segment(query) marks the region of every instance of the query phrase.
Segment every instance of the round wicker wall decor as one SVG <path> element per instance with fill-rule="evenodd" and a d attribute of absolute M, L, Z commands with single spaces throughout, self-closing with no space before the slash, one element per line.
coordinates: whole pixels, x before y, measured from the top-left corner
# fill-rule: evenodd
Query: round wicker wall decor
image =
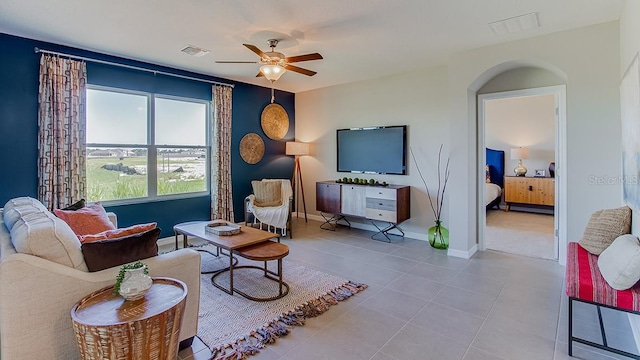
<path fill-rule="evenodd" d="M 271 103 L 264 108 L 261 115 L 261 125 L 264 132 L 270 139 L 277 140 L 281 140 L 288 133 L 289 127 L 289 119 L 286 110 L 280 105 L 276 103 Z"/>
<path fill-rule="evenodd" d="M 265 145 L 263 140 L 258 134 L 254 133 L 248 133 L 241 139 L 240 144 L 240 154 L 242 159 L 246 162 L 250 164 L 256 164 L 263 158 L 265 150 Z"/>

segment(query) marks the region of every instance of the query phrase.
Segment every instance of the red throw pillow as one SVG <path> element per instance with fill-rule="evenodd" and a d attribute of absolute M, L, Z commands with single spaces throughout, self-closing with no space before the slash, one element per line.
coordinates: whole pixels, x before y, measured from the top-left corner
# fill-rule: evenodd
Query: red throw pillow
<path fill-rule="evenodd" d="M 111 222 L 108 217 L 105 210 L 100 203 L 94 203 L 85 206 L 85 207 L 74 211 L 70 210 L 64 210 L 54 209 L 54 212 L 57 217 L 65 221 L 78 236 L 90 234 L 96 234 L 108 230 L 112 230 L 116 228 Z"/>
<path fill-rule="evenodd" d="M 78 236 L 81 243 L 87 243 L 102 240 L 119 238 L 141 233 L 151 230 L 156 228 L 157 223 L 152 223 L 135 225 L 125 228 L 121 228 L 112 230 L 108 230 L 95 234 L 82 235 Z"/>

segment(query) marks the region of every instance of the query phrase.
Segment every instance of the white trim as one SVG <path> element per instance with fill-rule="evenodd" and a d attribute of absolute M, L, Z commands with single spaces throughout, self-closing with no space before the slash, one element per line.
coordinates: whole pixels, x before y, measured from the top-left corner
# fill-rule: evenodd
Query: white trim
<path fill-rule="evenodd" d="M 467 251 L 458 250 L 454 249 L 448 249 L 447 255 L 449 256 L 467 259 L 470 259 L 478 250 L 478 246 L 477 244 Z"/>
<path fill-rule="evenodd" d="M 485 150 L 486 146 L 485 131 L 485 102 L 491 100 L 553 94 L 555 99 L 556 108 L 558 109 L 555 133 L 556 144 L 555 159 L 556 164 L 555 177 L 555 188 L 554 227 L 558 231 L 554 239 L 554 254 L 561 265 L 566 265 L 567 225 L 567 190 L 565 165 L 567 152 L 566 145 L 566 85 L 551 86 L 476 95 L 478 99 L 477 130 L 477 155 L 477 205 L 477 228 L 478 242 L 477 246 L 480 251 L 486 250 L 485 238 L 486 216 L 486 211 L 484 203 L 484 191 L 486 155 Z"/>

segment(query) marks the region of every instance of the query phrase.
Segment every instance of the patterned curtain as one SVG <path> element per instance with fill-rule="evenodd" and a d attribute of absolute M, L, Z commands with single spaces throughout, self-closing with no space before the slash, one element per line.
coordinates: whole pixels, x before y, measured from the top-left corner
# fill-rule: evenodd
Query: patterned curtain
<path fill-rule="evenodd" d="M 212 219 L 221 219 L 234 222 L 231 171 L 231 135 L 232 113 L 232 88 L 228 86 L 214 85 L 212 88 L 213 133 L 212 140 L 213 140 L 211 161 L 211 194 L 212 198 L 211 205 L 212 209 L 211 214 Z"/>
<path fill-rule="evenodd" d="M 86 196 L 86 169 L 85 165 L 86 151 L 85 139 L 86 117 L 86 63 L 43 54 L 40 63 L 39 109 L 38 116 L 38 198 L 44 205 L 50 209 L 65 207 Z"/>

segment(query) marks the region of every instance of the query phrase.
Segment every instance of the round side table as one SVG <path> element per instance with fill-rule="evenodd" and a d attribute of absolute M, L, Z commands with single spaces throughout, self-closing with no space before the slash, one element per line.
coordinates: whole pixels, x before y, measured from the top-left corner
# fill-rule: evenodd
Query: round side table
<path fill-rule="evenodd" d="M 72 308 L 71 315 L 75 334 L 82 359 L 142 360 L 153 359 L 177 359 L 179 335 L 187 294 L 187 287 L 182 281 L 169 278 L 153 278 L 153 285 L 141 300 L 129 301 L 113 294 L 114 285 L 99 290 L 84 297 Z"/>

